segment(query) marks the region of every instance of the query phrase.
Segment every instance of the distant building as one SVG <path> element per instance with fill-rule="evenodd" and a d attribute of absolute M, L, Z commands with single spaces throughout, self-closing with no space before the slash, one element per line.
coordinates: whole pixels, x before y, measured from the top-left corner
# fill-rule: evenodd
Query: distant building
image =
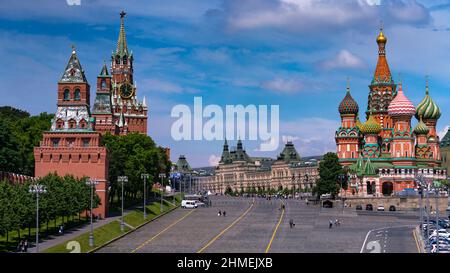
<path fill-rule="evenodd" d="M 440 143 L 441 156 L 442 160 L 442 167 L 446 169 L 447 175 L 450 171 L 450 126 L 446 134 L 443 138 Z"/>
<path fill-rule="evenodd" d="M 266 191 L 270 189 L 278 190 L 283 189 L 311 189 L 315 184 L 318 177 L 318 161 L 314 160 L 309 161 L 305 161 L 301 159 L 292 142 L 287 142 L 283 150 L 280 154 L 277 159 L 250 157 L 243 147 L 241 139 L 238 141 L 236 149 L 230 150 L 227 142 L 225 139 L 221 159 L 218 165 L 214 170 L 214 173 L 208 173 L 206 170 L 200 181 L 203 189 L 218 193 L 224 193 L 227 188 L 231 188 L 234 191 L 247 191 L 251 189 Z"/>

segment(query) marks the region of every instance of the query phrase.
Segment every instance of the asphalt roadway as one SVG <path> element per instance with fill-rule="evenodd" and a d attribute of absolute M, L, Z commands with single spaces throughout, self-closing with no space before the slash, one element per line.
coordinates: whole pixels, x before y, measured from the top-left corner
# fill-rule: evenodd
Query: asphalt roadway
<path fill-rule="evenodd" d="M 152 252 L 161 253 L 200 253 L 204 252 L 235 253 L 263 253 L 267 252 L 316 253 L 357 253 L 361 252 L 404 253 L 419 252 L 412 230 L 417 223 L 417 219 L 375 212 L 362 215 L 358 215 L 349 209 L 344 215 L 340 208 L 326 209 L 311 205 L 307 206 L 303 200 L 294 200 L 234 197 L 212 196 L 212 206 L 193 209 L 177 209 L 158 219 L 98 250 L 101 253 L 148 253 Z M 341 225 L 329 228 L 329 220 L 339 219 Z M 219 210 L 226 211 L 226 216 L 217 216 Z M 289 224 L 290 219 L 294 220 L 295 226 L 291 228 Z M 281 209 L 281 204 L 285 204 L 285 210 Z"/>

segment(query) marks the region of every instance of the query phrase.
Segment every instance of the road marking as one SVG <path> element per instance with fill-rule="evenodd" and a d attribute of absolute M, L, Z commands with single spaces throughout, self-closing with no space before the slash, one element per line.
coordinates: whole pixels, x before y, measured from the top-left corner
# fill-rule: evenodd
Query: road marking
<path fill-rule="evenodd" d="M 251 205 L 241 216 L 240 216 L 227 227 L 223 230 L 217 235 L 212 239 L 204 246 L 199 250 L 198 249 L 197 253 L 201 253 L 208 247 L 224 234 L 227 231 L 237 223 L 244 217 L 248 214 L 253 207 L 255 203 L 254 198 Z"/>
<path fill-rule="evenodd" d="M 282 221 L 285 211 L 285 209 L 282 209 L 282 213 L 278 222 L 274 230 L 271 238 L 267 247 L 265 251 L 265 253 L 269 253 L 268 252 L 270 249 L 272 243 L 274 239 L 278 229 Z M 284 201 L 283 204 L 284 206 Z"/>
<path fill-rule="evenodd" d="M 418 252 L 418 253 L 422 253 L 421 252 L 418 241 L 417 237 L 415 233 L 415 229 L 412 231 L 413 235 L 416 245 Z"/>
<path fill-rule="evenodd" d="M 131 253 L 135 253 L 135 252 L 143 247 L 155 239 L 163 233 L 165 232 L 177 224 L 195 211 L 196 210 L 191 210 L 191 211 L 187 213 L 182 217 L 168 226 L 151 238 L 143 243 L 133 250 L 132 249 Z"/>
<path fill-rule="evenodd" d="M 371 232 L 380 231 L 384 229 L 398 228 L 403 227 L 412 227 L 412 225 L 404 225 L 400 226 L 395 226 L 379 228 L 370 230 L 368 232 L 366 235 L 365 239 L 361 248 L 360 253 L 363 253 L 364 249 L 365 246 L 368 238 Z M 387 230 L 384 231 L 387 232 Z"/>

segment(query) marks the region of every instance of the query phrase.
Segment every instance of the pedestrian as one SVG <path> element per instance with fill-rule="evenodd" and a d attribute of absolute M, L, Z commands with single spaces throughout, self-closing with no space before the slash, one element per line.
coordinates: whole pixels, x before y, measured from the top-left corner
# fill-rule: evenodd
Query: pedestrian
<path fill-rule="evenodd" d="M 22 252 L 22 247 L 24 242 L 22 241 L 24 240 L 21 240 L 18 245 L 17 248 L 17 252 Z"/>
<path fill-rule="evenodd" d="M 225 218 L 226 214 L 226 211 L 223 211 L 223 215 Z"/>
<path fill-rule="evenodd" d="M 329 220 L 329 228 L 331 229 L 333 225 L 333 221 L 331 220 Z"/>
<path fill-rule="evenodd" d="M 220 210 L 219 209 L 218 216 L 222 216 L 220 215 L 222 214 Z"/>
<path fill-rule="evenodd" d="M 25 244 L 23 240 L 21 242 L 21 251 L 19 252 L 25 252 Z"/>
<path fill-rule="evenodd" d="M 28 248 L 28 242 L 25 238 L 24 245 L 24 252 L 27 252 Z"/>
<path fill-rule="evenodd" d="M 296 225 L 295 224 L 292 218 L 291 218 L 289 222 L 290 228 L 292 228 Z"/>

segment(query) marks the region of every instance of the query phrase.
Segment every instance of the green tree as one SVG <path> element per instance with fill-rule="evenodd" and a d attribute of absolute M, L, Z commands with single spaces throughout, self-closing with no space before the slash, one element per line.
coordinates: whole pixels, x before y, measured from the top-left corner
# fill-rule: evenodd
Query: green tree
<path fill-rule="evenodd" d="M 109 134 L 105 134 L 102 138 L 102 144 L 108 149 L 109 165 L 109 180 L 111 184 L 110 199 L 110 203 L 114 204 L 119 204 L 121 195 L 121 186 L 117 182 L 117 177 L 124 175 L 128 177 L 128 182 L 124 186 L 124 195 L 126 200 L 133 202 L 142 196 L 143 192 L 143 182 L 141 178 L 141 173 L 149 173 L 148 185 L 147 189 L 151 189 L 152 182 L 159 181 L 159 173 L 166 173 L 167 178 L 170 171 L 171 164 L 163 148 L 156 146 L 155 142 L 148 136 L 136 133 L 132 133 L 125 136 L 116 136 Z"/>
<path fill-rule="evenodd" d="M 331 194 L 334 199 L 339 190 L 338 179 L 338 175 L 344 173 L 342 167 L 339 163 L 339 159 L 335 153 L 330 152 L 325 154 L 323 159 L 319 165 L 319 178 L 316 185 L 313 189 L 313 194 L 317 195 L 318 199 L 323 194 Z"/>
<path fill-rule="evenodd" d="M 9 123 L 4 119 L 0 119 L 0 171 L 13 172 L 18 172 L 20 163 L 19 158 L 19 154 L 17 150 L 19 144 L 11 128 Z"/>

